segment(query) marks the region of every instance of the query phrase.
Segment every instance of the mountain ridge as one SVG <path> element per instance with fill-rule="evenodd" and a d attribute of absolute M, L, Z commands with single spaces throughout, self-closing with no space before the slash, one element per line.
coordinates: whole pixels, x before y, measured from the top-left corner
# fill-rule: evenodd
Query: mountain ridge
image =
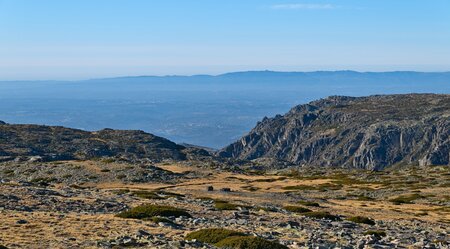
<path fill-rule="evenodd" d="M 243 160 L 257 160 L 281 161 L 297 165 L 333 167 L 360 168 L 378 170 L 397 164 L 412 164 L 424 166 L 437 164 L 450 165 L 449 159 L 450 149 L 450 95 L 440 94 L 401 94 L 397 95 L 376 95 L 364 97 L 332 96 L 294 107 L 284 115 L 278 115 L 272 118 L 265 118 L 261 121 L 246 135 L 236 142 L 222 149 L 217 155 Z"/>
<path fill-rule="evenodd" d="M 396 71 L 368 71 L 346 70 L 328 70 L 306 71 L 287 71 L 265 70 L 250 70 L 246 71 L 239 71 L 216 74 L 205 74 L 183 75 L 144 75 L 108 77 L 91 78 L 87 79 L 73 80 L 60 80 L 56 79 L 50 80 L 43 79 L 39 80 L 0 80 L 0 83 L 5 82 L 65 82 L 70 83 L 92 81 L 117 80 L 142 79 L 165 79 L 202 78 L 208 78 L 215 79 L 223 77 L 246 76 L 256 77 L 279 76 L 313 76 L 336 75 L 392 75 L 405 75 L 409 74 L 420 75 L 437 75 L 450 76 L 450 71 L 432 71 L 428 72 L 422 71 L 404 71 L 400 70 Z"/>
<path fill-rule="evenodd" d="M 63 160 L 85 160 L 106 157 L 111 157 L 132 162 L 139 161 L 144 161 L 159 162 L 165 160 L 171 160 L 180 161 L 198 157 L 209 156 L 209 153 L 199 148 L 189 148 L 175 143 L 167 139 L 139 130 L 121 130 L 105 129 L 93 132 L 59 126 L 53 126 L 22 124 L 10 124 L 0 121 L 0 156 L 5 160 L 23 160 L 22 157 L 29 159 L 46 161 Z"/>

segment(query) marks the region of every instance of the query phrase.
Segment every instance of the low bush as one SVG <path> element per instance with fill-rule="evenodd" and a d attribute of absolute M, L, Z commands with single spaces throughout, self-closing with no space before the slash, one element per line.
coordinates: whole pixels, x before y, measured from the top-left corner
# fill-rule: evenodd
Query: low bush
<path fill-rule="evenodd" d="M 327 212 L 306 212 L 308 213 L 303 213 L 303 215 L 309 217 L 319 219 L 326 219 L 336 221 L 341 219 L 337 216 L 331 214 Z"/>
<path fill-rule="evenodd" d="M 173 221 L 169 219 L 164 217 L 154 216 L 155 217 L 150 217 L 152 218 L 148 219 L 155 223 L 161 223 L 159 222 L 174 224 L 174 222 Z"/>
<path fill-rule="evenodd" d="M 414 200 L 420 199 L 425 197 L 419 194 L 415 193 L 415 194 L 406 195 L 395 197 L 397 198 L 390 199 L 391 202 L 398 205 L 403 204 L 412 204 Z"/>
<path fill-rule="evenodd" d="M 359 216 L 353 216 L 355 217 L 351 217 L 346 220 L 348 220 L 353 222 L 356 223 L 366 224 L 371 225 L 375 225 L 375 221 L 367 217 Z"/>
<path fill-rule="evenodd" d="M 303 213 L 312 212 L 312 210 L 310 210 L 310 209 L 298 206 L 284 206 L 285 210 L 296 213 Z"/>
<path fill-rule="evenodd" d="M 227 229 L 219 228 L 209 228 L 207 229 L 203 229 L 189 233 L 185 238 L 187 240 L 191 240 L 195 239 L 203 243 L 215 244 L 224 239 L 229 237 L 236 236 L 245 236 L 245 234 L 241 232 Z"/>
<path fill-rule="evenodd" d="M 0 245 L 0 249 L 8 249 L 6 246 Z"/>
<path fill-rule="evenodd" d="M 154 192 L 148 191 L 133 191 L 132 194 L 134 196 L 145 199 L 154 199 L 156 200 L 161 199 L 165 199 Z"/>
<path fill-rule="evenodd" d="M 322 183 L 324 184 L 314 185 L 305 185 L 287 186 L 286 186 L 281 189 L 288 190 L 314 190 L 322 192 L 325 192 L 329 190 L 338 190 L 342 189 L 343 186 L 339 184 L 327 183 Z"/>
<path fill-rule="evenodd" d="M 149 218 L 157 216 L 166 217 L 175 216 L 173 217 L 178 217 L 182 216 L 191 217 L 191 215 L 187 212 L 185 210 L 174 207 L 168 206 L 163 206 L 147 204 L 132 208 L 126 211 L 120 213 L 115 216 L 122 218 L 141 219 Z"/>
<path fill-rule="evenodd" d="M 297 203 L 304 206 L 315 207 L 320 207 L 319 203 L 307 201 L 298 201 Z"/>
<path fill-rule="evenodd" d="M 229 202 L 221 200 L 215 200 L 215 208 L 219 210 L 236 210 L 238 206 L 239 205 L 229 203 Z"/>
<path fill-rule="evenodd" d="M 253 236 L 232 236 L 234 237 L 229 237 L 222 240 L 215 244 L 216 247 L 222 248 L 245 249 L 287 249 L 289 248 L 276 242 L 269 241 L 265 239 Z"/>
<path fill-rule="evenodd" d="M 275 242 L 273 242 L 257 237 L 253 236 L 249 236 L 244 233 L 237 231 L 227 229 L 219 228 L 210 228 L 206 229 L 203 229 L 189 233 L 185 238 L 187 240 L 194 240 L 194 239 L 203 243 L 208 243 L 220 248 L 245 249 L 287 249 L 287 247 Z"/>
<path fill-rule="evenodd" d="M 173 197 L 184 197 L 184 195 L 170 192 L 159 191 L 155 192 L 156 191 L 150 191 L 140 190 L 138 191 L 134 191 L 133 190 L 132 195 L 136 196 L 140 198 L 149 199 L 154 199 L 158 200 L 163 199 L 167 199 Z"/>

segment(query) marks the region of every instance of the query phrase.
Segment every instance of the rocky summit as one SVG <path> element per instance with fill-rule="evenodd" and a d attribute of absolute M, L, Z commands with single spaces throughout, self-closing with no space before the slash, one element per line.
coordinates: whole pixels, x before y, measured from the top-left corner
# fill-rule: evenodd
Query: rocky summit
<path fill-rule="evenodd" d="M 49 161 L 62 160 L 81 160 L 98 158 L 103 157 L 113 157 L 130 161 L 134 161 L 147 160 L 157 162 L 164 160 L 184 160 L 190 157 L 205 156 L 209 153 L 200 149 L 184 147 L 168 140 L 142 131 L 120 130 L 105 129 L 100 131 L 92 132 L 62 127 L 34 125 L 13 125 L 0 122 L 0 161 L 17 160 L 21 161 L 26 160 Z"/>
<path fill-rule="evenodd" d="M 226 147 L 219 152 L 219 156 L 247 160 L 257 159 L 262 162 L 280 162 L 297 165 L 354 168 L 381 170 L 390 166 L 415 165 L 425 166 L 432 165 L 450 165 L 449 157 L 450 153 L 450 95 L 424 94 L 407 94 L 403 95 L 380 95 L 365 97 L 354 97 L 334 96 L 297 106 L 284 115 L 278 115 L 273 118 L 265 118 L 252 130 L 238 141 Z"/>

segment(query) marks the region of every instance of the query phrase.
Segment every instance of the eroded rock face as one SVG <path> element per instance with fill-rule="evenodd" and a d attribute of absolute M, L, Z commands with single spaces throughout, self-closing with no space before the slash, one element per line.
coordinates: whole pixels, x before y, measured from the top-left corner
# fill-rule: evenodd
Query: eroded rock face
<path fill-rule="evenodd" d="M 248 160 L 265 158 L 300 165 L 373 169 L 379 170 L 389 166 L 402 164 L 437 165 L 450 165 L 449 157 L 450 151 L 450 95 L 420 94 L 408 94 L 404 95 L 385 95 L 365 97 L 347 97 L 335 96 L 294 107 L 287 114 L 264 119 L 248 134 L 236 142 L 226 147 L 219 152 L 219 156 Z"/>
<path fill-rule="evenodd" d="M 148 159 L 154 161 L 159 161 L 167 159 L 176 160 L 183 160 L 194 157 L 208 155 L 208 152 L 198 149 L 192 150 L 163 138 L 141 131 L 119 130 L 106 129 L 95 132 L 91 132 L 61 127 L 33 125 L 15 125 L 0 123 L 0 157 L 5 158 L 19 158 L 25 156 L 36 159 L 45 160 L 58 160 L 89 159 L 101 157 L 117 157 L 132 161 L 143 159 Z"/>

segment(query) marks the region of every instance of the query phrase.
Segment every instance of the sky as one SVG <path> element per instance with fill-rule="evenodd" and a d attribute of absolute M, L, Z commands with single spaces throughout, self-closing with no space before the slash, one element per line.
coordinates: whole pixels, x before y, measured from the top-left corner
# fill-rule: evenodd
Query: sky
<path fill-rule="evenodd" d="M 410 70 L 421 71 L 450 71 L 450 0 L 330 0 L 326 1 L 280 0 L 59 0 L 0 0 L 0 80 L 81 79 L 141 75 L 169 75 L 218 74 L 233 71 L 260 70 L 295 71 L 338 70 L 381 71 Z"/>

